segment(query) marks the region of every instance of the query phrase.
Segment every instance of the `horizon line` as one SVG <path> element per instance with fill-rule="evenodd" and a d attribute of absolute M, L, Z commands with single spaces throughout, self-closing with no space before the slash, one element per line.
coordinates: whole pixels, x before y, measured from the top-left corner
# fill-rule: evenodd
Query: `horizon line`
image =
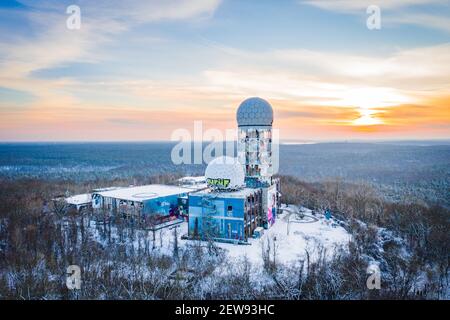
<path fill-rule="evenodd" d="M 349 143 L 364 142 L 368 143 L 385 142 L 450 142 L 450 137 L 448 138 L 440 138 L 418 139 L 411 138 L 405 139 L 338 139 L 330 140 L 322 139 L 312 140 L 284 139 L 280 140 L 280 144 L 286 143 L 297 144 L 320 143 Z M 67 143 L 107 143 L 179 143 L 184 141 L 160 140 L 8 140 L 0 141 L 0 144 L 19 144 L 46 143 L 50 144 Z M 205 140 L 201 141 L 197 140 L 185 141 L 187 143 L 197 143 L 199 142 L 208 143 L 215 142 L 212 140 Z M 236 140 L 221 140 L 217 143 L 224 142 L 236 142 Z"/>

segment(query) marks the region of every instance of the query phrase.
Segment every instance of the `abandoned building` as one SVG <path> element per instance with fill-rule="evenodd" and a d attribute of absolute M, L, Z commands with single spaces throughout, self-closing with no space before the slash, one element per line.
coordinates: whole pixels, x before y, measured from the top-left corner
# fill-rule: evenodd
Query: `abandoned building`
<path fill-rule="evenodd" d="M 66 202 L 78 210 L 85 207 L 90 208 L 95 212 L 105 212 L 128 218 L 134 218 L 149 225 L 163 227 L 188 220 L 188 238 L 209 239 L 228 242 L 247 243 L 248 239 L 262 234 L 264 229 L 268 229 L 276 220 L 281 204 L 281 188 L 279 179 L 273 177 L 274 165 L 272 133 L 273 113 L 272 107 L 267 101 L 260 98 L 250 98 L 241 103 L 237 111 L 238 136 L 237 147 L 237 157 L 219 157 L 210 162 L 205 171 L 205 176 L 197 177 L 185 177 L 178 180 L 178 186 L 168 185 L 153 185 L 122 187 L 114 187 L 94 190 L 90 193 L 66 198 Z"/>
<path fill-rule="evenodd" d="M 179 201 L 179 197 L 185 197 L 193 190 L 177 186 L 161 185 L 146 185 L 144 186 L 130 187 L 97 192 L 92 193 L 92 204 L 93 210 L 103 210 L 126 217 L 133 217 L 151 221 L 152 225 L 166 222 L 173 220 L 178 219 L 180 214 Z"/>
<path fill-rule="evenodd" d="M 273 110 L 268 102 L 260 98 L 250 98 L 241 103 L 237 112 L 238 134 L 238 141 L 237 146 L 238 158 L 220 157 L 213 160 L 206 169 L 205 174 L 208 189 L 189 194 L 189 238 L 211 239 L 228 242 L 246 243 L 249 237 L 255 236 L 255 229 L 268 228 L 275 223 L 277 214 L 281 205 L 281 192 L 279 179 L 274 178 L 272 139 Z"/>

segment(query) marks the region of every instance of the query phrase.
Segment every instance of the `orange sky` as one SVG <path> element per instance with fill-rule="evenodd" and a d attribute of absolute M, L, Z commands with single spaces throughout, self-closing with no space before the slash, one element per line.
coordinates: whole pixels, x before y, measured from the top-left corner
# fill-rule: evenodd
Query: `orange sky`
<path fill-rule="evenodd" d="M 9 18 L 5 24 L 0 24 L 0 141 L 130 141 L 169 140 L 175 130 L 182 128 L 192 131 L 194 121 L 202 120 L 204 129 L 215 128 L 223 131 L 236 128 L 235 113 L 241 101 L 249 97 L 258 96 L 272 103 L 275 114 L 274 126 L 280 130 L 280 138 L 288 140 L 415 139 L 450 139 L 450 19 L 439 14 L 417 18 L 417 1 L 385 2 L 383 30 L 371 32 L 360 20 L 366 13 L 360 1 L 348 1 L 339 8 L 333 2 L 323 1 L 318 5 L 293 3 L 275 8 L 268 4 L 239 4 L 239 11 L 254 13 L 245 19 L 234 14 L 238 3 L 222 0 L 145 2 L 132 0 L 124 9 L 122 1 L 112 0 L 117 8 L 102 0 L 96 2 L 80 1 L 85 12 L 82 28 L 76 31 L 66 30 L 64 1 L 39 2 L 20 0 L 24 7 L 19 9 L 0 6 L 0 18 Z M 263 29 L 259 18 L 270 14 L 269 29 Z M 447 4 L 436 0 L 437 10 Z M 431 17 L 440 23 L 427 24 Z"/>
<path fill-rule="evenodd" d="M 182 110 L 146 110 L 126 108 L 96 108 L 90 109 L 83 106 L 67 108 L 52 106 L 43 108 L 38 106 L 18 112 L 3 113 L 1 124 L 3 140 L 10 141 L 22 140 L 29 141 L 49 140 L 54 141 L 84 141 L 169 140 L 173 131 L 179 128 L 185 128 L 192 132 L 194 120 L 202 120 L 204 129 L 217 128 L 225 134 L 225 129 L 232 129 L 236 127 L 234 112 L 241 100 L 232 98 L 231 106 L 220 109 L 220 103 L 212 100 L 211 105 L 216 107 L 183 108 Z M 274 127 L 280 129 L 281 139 L 300 140 L 383 139 L 429 139 L 449 137 L 450 125 L 450 97 L 443 97 L 421 104 L 392 106 L 375 109 L 369 119 L 376 119 L 378 124 L 355 124 L 361 117 L 359 108 L 351 107 L 312 106 L 276 99 L 269 100 L 275 109 Z"/>

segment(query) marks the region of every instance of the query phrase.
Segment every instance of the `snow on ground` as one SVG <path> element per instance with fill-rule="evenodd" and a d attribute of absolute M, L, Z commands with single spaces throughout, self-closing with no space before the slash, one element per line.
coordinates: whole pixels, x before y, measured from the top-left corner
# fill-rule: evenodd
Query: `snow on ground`
<path fill-rule="evenodd" d="M 217 246 L 225 250 L 229 260 L 236 261 L 246 257 L 253 265 L 262 265 L 262 248 L 267 246 L 268 241 L 272 247 L 274 236 L 276 239 L 276 258 L 278 262 L 288 264 L 297 262 L 305 256 L 307 248 L 313 261 L 318 248 L 323 246 L 329 256 L 333 253 L 335 249 L 341 246 L 345 248 L 351 238 L 350 234 L 342 227 L 330 220 L 326 220 L 323 215 L 312 216 L 312 211 L 301 207 L 302 212 L 305 214 L 305 218 L 301 220 L 293 213 L 299 210 L 296 206 L 289 206 L 289 208 L 283 207 L 285 213 L 279 215 L 275 224 L 267 230 L 264 230 L 264 235 L 259 239 L 249 239 L 250 245 L 240 245 L 216 242 Z M 155 251 L 159 253 L 171 255 L 173 251 L 174 243 L 174 228 L 177 228 L 178 242 L 179 247 L 194 245 L 194 240 L 185 240 L 180 237 L 188 233 L 188 224 L 184 222 L 176 226 L 160 229 L 155 232 Z M 152 242 L 153 234 L 150 230 L 146 232 L 136 231 L 141 234 L 136 239 L 133 244 L 136 248 L 139 246 L 139 241 L 144 241 L 145 238 Z M 117 234 L 113 231 L 113 238 L 117 239 Z M 98 233 L 93 237 L 99 239 Z"/>
<path fill-rule="evenodd" d="M 262 264 L 262 250 L 263 246 L 267 248 L 268 239 L 272 246 L 272 241 L 276 236 L 276 249 L 278 262 L 289 264 L 290 263 L 297 262 L 305 255 L 306 248 L 313 257 L 315 252 L 320 243 L 327 251 L 330 255 L 339 246 L 346 246 L 351 237 L 343 227 L 330 223 L 328 224 L 322 215 L 317 215 L 317 221 L 311 217 L 313 212 L 304 208 L 305 218 L 301 221 L 295 217 L 295 214 L 285 213 L 279 216 L 276 222 L 270 229 L 266 230 L 263 236 L 259 239 L 249 239 L 250 245 L 238 245 L 223 243 L 219 243 L 218 246 L 227 250 L 230 258 L 236 259 L 246 256 L 253 263 L 257 265 Z M 297 208 L 290 206 L 294 210 Z"/>

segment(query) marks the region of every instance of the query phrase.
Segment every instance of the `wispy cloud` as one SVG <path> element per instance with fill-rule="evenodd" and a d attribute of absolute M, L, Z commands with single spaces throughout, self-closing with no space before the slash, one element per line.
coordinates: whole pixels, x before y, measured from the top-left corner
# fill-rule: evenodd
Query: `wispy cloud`
<path fill-rule="evenodd" d="M 220 0 L 194 0 L 190 1 L 174 0 L 143 1 L 137 0 L 125 1 L 117 0 L 77 1 L 82 11 L 82 28 L 74 32 L 66 29 L 65 18 L 66 20 L 65 9 L 72 1 L 61 1 L 49 0 L 43 1 L 19 0 L 24 4 L 36 10 L 23 12 L 26 20 L 36 32 L 37 36 L 25 39 L 20 38 L 4 43 L 0 43 L 0 47 L 4 62 L 1 66 L 3 73 L 25 74 L 37 69 L 43 69 L 70 62 L 94 61 L 103 58 L 95 54 L 95 50 L 104 43 L 112 40 L 114 35 L 125 31 L 137 24 L 168 19 L 188 19 L 211 15 L 220 3 Z"/>
<path fill-rule="evenodd" d="M 420 5 L 441 4 L 448 4 L 448 1 L 444 0 L 376 0 L 378 1 L 370 0 L 305 0 L 307 1 L 301 0 L 300 3 L 311 5 L 323 9 L 342 12 L 352 12 L 361 11 L 361 9 L 364 13 L 366 8 L 371 5 L 377 5 L 384 9 L 396 9 L 403 8 Z"/>
<path fill-rule="evenodd" d="M 414 25 L 442 31 L 450 34 L 450 16 L 447 14 L 436 13 L 434 14 L 417 12 L 416 8 L 421 7 L 434 5 L 442 9 L 438 12 L 449 12 L 450 8 L 450 3 L 446 0 L 380 0 L 376 1 L 370 0 L 306 0 L 299 3 L 312 6 L 325 10 L 343 13 L 354 14 L 362 16 L 366 15 L 366 9 L 371 5 L 378 5 L 382 11 L 382 22 L 384 27 L 399 25 L 403 24 L 410 25 Z"/>
<path fill-rule="evenodd" d="M 82 13 L 82 26 L 80 30 L 73 31 L 66 28 L 66 7 L 74 1 L 46 0 L 41 1 L 23 0 L 18 1 L 33 10 L 11 9 L 4 9 L 0 15 L 13 15 L 16 23 L 29 25 L 31 32 L 25 36 L 14 36 L 2 37 L 0 44 L 0 87 L 26 92 L 34 97 L 34 102 L 28 105 L 29 112 L 48 110 L 58 109 L 57 114 L 65 113 L 70 108 L 76 110 L 83 104 L 76 95 L 70 93 L 70 89 L 76 87 L 81 88 L 85 86 L 77 80 L 65 77 L 54 79 L 44 79 L 32 76 L 36 71 L 49 69 L 74 63 L 99 63 L 110 58 L 101 48 L 118 40 L 119 36 L 137 25 L 167 20 L 192 20 L 197 21 L 211 16 L 220 4 L 220 0 L 195 0 L 191 1 L 175 0 L 140 1 L 136 0 L 126 1 L 117 0 L 77 1 Z M 11 31 L 4 28 L 4 35 Z M 3 117 L 8 116 L 3 109 Z M 10 111 L 8 117 L 12 116 Z"/>
<path fill-rule="evenodd" d="M 389 24 L 395 25 L 396 24 L 417 25 L 422 27 L 440 30 L 450 34 L 450 19 L 449 15 L 443 16 L 434 14 L 434 15 L 422 13 L 407 13 L 405 14 L 400 14 L 388 16 L 384 21 Z M 450 3 L 448 8 L 450 11 Z"/>
<path fill-rule="evenodd" d="M 55 132 L 64 132 L 62 139 L 76 140 L 93 138 L 98 140 L 123 139 L 143 140 L 150 139 L 169 139 L 172 129 L 187 126 L 195 120 L 203 120 L 206 127 L 231 128 L 235 127 L 234 112 L 241 100 L 249 96 L 260 95 L 270 100 L 275 106 L 276 125 L 284 128 L 283 137 L 325 138 L 329 136 L 349 137 L 356 131 L 366 133 L 356 120 L 366 124 L 375 117 L 381 121 L 372 123 L 371 133 L 378 130 L 378 134 L 406 130 L 409 123 L 417 127 L 435 123 L 443 128 L 450 120 L 449 114 L 444 111 L 449 99 L 436 100 L 436 98 L 450 96 L 450 43 L 417 47 L 408 49 L 394 48 L 382 55 L 372 54 L 356 54 L 351 46 L 346 50 L 312 49 L 307 46 L 258 49 L 214 42 L 192 44 L 190 39 L 176 39 L 176 46 L 164 37 L 171 32 L 148 34 L 147 24 L 153 27 L 163 22 L 203 23 L 212 17 L 220 4 L 220 0 L 105 1 L 77 1 L 82 8 L 83 20 L 82 29 L 75 32 L 65 29 L 65 6 L 70 2 L 52 0 L 42 1 L 20 0 L 34 10 L 14 11 L 20 22 L 29 24 L 34 31 L 24 36 L 13 35 L 0 38 L 0 86 L 29 94 L 35 98 L 22 103 L 20 108 L 9 107 L 2 103 L 0 111 L 0 139 L 9 140 L 32 138 L 50 140 L 56 136 Z M 88 63 L 93 67 L 125 69 L 110 76 L 108 72 L 91 77 L 81 75 L 74 77 L 70 72 L 47 78 L 39 77 L 39 71 L 71 66 L 71 63 Z M 333 11 L 342 10 L 349 12 L 360 9 L 364 1 L 342 1 L 338 9 L 335 1 L 308 1 L 307 4 Z M 425 1 L 380 1 L 393 11 L 426 2 Z M 435 28 L 447 29 L 446 19 L 429 21 L 427 16 L 421 15 L 422 23 L 434 23 Z M 161 51 L 165 56 L 154 61 L 146 57 L 147 51 Z M 176 64 L 185 69 L 166 67 L 160 76 L 154 72 L 162 65 Z M 142 64 L 134 61 L 135 51 L 144 56 Z M 398 23 L 407 23 L 412 16 L 405 15 Z M 440 130 L 439 135 L 449 134 L 445 128 Z"/>
<path fill-rule="evenodd" d="M 134 0 L 123 1 L 121 0 L 97 0 L 94 2 L 90 0 L 80 0 L 75 2 L 82 10 L 83 14 L 98 21 L 117 20 L 117 22 L 126 24 L 151 22 L 161 20 L 179 20 L 203 17 L 210 17 L 221 3 L 221 0 L 148 0 L 150 1 Z M 32 0 L 17 0 L 27 6 L 38 10 L 59 11 L 64 10 L 68 6 L 74 4 L 74 1 L 62 0 L 42 0 L 38 1 Z"/>
<path fill-rule="evenodd" d="M 234 51 L 238 59 L 233 60 L 234 64 L 229 62 L 226 69 L 212 69 L 205 71 L 205 75 L 212 84 L 232 90 L 249 93 L 270 94 L 277 98 L 300 98 L 309 103 L 343 106 L 360 106 L 364 104 L 374 107 L 382 105 L 395 105 L 426 97 L 430 94 L 436 94 L 450 91 L 450 44 L 437 46 L 405 50 L 400 50 L 388 56 L 370 56 L 347 54 L 338 54 L 321 51 L 303 50 L 278 50 L 262 52 Z"/>

